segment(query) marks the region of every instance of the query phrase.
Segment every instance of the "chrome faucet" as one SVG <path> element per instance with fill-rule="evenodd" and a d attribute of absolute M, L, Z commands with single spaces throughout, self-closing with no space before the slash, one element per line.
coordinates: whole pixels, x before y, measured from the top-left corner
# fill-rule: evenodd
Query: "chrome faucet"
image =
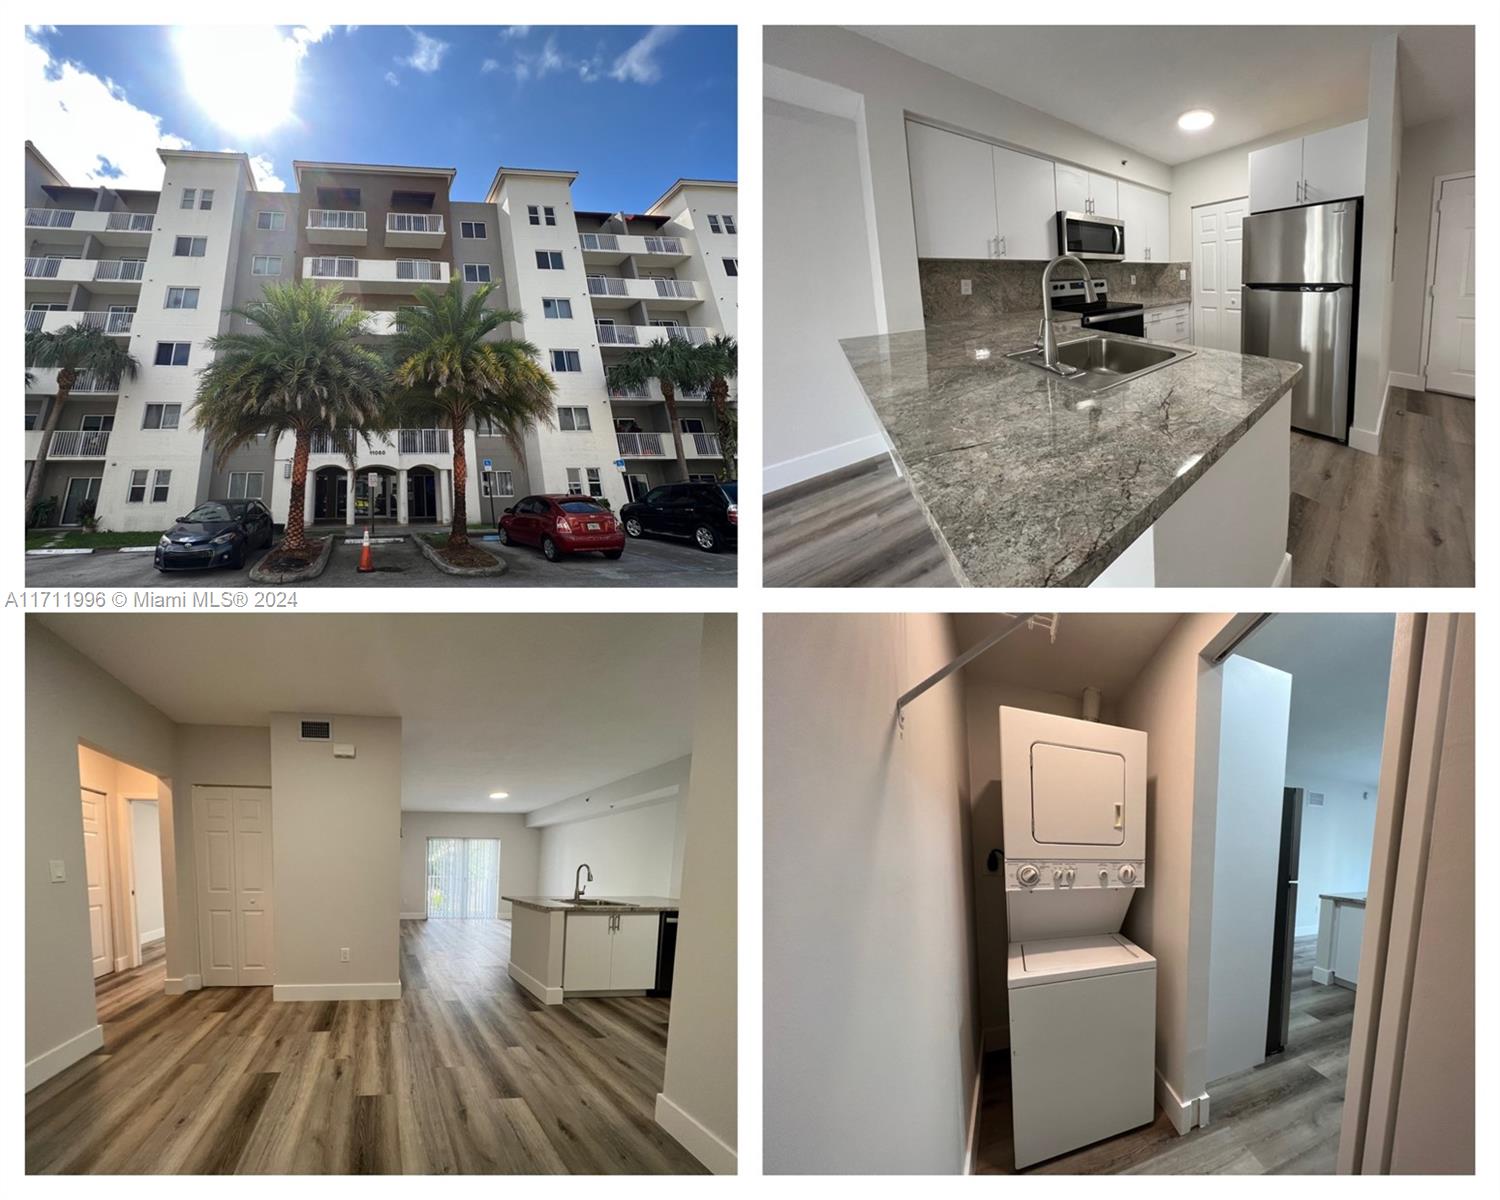
<path fill-rule="evenodd" d="M 594 878 L 589 865 L 585 863 L 580 865 L 575 873 L 575 890 L 573 899 L 576 901 L 582 898 L 585 888 L 584 884 L 580 882 L 579 877 L 582 873 L 587 872 L 587 882 L 592 883 Z"/>
<path fill-rule="evenodd" d="M 1061 263 L 1070 261 L 1077 265 L 1083 273 L 1086 300 L 1092 304 L 1096 298 L 1092 276 L 1086 264 L 1075 255 L 1065 254 L 1052 259 L 1044 269 L 1041 282 L 1042 300 L 1042 316 L 1037 343 L 1043 352 L 1043 361 L 1040 365 L 1060 375 L 1071 375 L 1078 370 L 1059 363 L 1057 359 L 1057 346 L 1052 321 L 1050 286 L 1053 270 Z"/>

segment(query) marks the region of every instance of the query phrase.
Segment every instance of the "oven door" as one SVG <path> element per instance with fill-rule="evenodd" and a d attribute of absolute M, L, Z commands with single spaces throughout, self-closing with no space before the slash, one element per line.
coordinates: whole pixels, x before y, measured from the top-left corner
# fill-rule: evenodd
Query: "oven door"
<path fill-rule="evenodd" d="M 1144 338 L 1145 334 L 1144 321 L 1144 308 L 1131 311 L 1083 317 L 1081 324 L 1083 328 L 1096 332 L 1115 333 Z"/>
<path fill-rule="evenodd" d="M 1059 254 L 1071 254 L 1083 259 L 1123 261 L 1126 255 L 1124 224 L 1121 220 L 1080 213 L 1059 211 L 1056 216 Z"/>

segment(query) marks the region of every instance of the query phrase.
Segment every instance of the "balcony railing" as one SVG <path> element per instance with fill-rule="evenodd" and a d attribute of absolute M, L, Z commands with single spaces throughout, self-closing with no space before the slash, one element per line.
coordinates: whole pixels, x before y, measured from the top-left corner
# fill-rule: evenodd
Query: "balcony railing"
<path fill-rule="evenodd" d="M 308 212 L 307 229 L 312 230 L 333 230 L 362 231 L 367 229 L 366 212 L 357 210 L 341 210 L 313 209 Z"/>
<path fill-rule="evenodd" d="M 602 324 L 596 324 L 596 335 L 601 345 L 641 345 L 636 326 L 626 326 Z"/>
<path fill-rule="evenodd" d="M 154 214 L 123 211 L 118 211 L 107 214 L 106 228 L 110 230 L 136 232 L 151 232 L 154 225 Z"/>
<path fill-rule="evenodd" d="M 580 245 L 583 252 L 608 253 L 626 255 L 648 255 L 683 256 L 685 252 L 682 238 L 656 235 L 647 236 L 601 232 L 580 233 Z"/>
<path fill-rule="evenodd" d="M 646 236 L 644 240 L 647 253 L 680 255 L 684 253 L 683 244 L 680 238 L 672 237 Z"/>
<path fill-rule="evenodd" d="M 448 454 L 451 448 L 450 431 L 442 428 L 403 428 L 395 431 L 394 446 L 400 454 Z M 346 455 L 358 445 L 360 455 L 381 455 L 392 447 L 391 438 L 375 438 L 367 448 L 352 432 L 335 435 L 320 433 L 312 435 L 309 453 Z"/>
<path fill-rule="evenodd" d="M 654 398 L 649 387 L 642 386 L 627 388 L 611 388 L 609 394 L 612 399 L 621 400 L 650 400 Z"/>
<path fill-rule="evenodd" d="M 443 217 L 438 214 L 416 214 L 391 212 L 387 214 L 386 232 L 440 234 L 444 232 Z"/>
<path fill-rule="evenodd" d="M 621 278 L 598 276 L 588 276 L 587 281 L 588 292 L 592 295 L 607 295 L 628 296 L 627 281 Z"/>
<path fill-rule="evenodd" d="M 667 298 L 679 298 L 692 299 L 696 298 L 696 286 L 692 281 L 658 278 L 651 280 L 655 286 L 658 297 Z"/>
<path fill-rule="evenodd" d="M 73 210 L 36 208 L 27 208 L 25 224 L 32 227 L 71 228 L 77 213 Z"/>
<path fill-rule="evenodd" d="M 102 231 L 119 232 L 150 233 L 154 226 L 154 214 L 124 210 L 109 212 L 86 210 L 27 208 L 25 222 L 28 227 L 77 230 L 86 233 L 97 233 Z"/>
<path fill-rule="evenodd" d="M 396 278 L 400 280 L 440 281 L 444 275 L 442 263 L 428 260 L 397 260 Z M 441 222 L 439 217 L 439 227 Z"/>
<path fill-rule="evenodd" d="M 54 432 L 49 443 L 49 456 L 59 458 L 93 458 L 105 456 L 110 434 L 106 431 L 59 430 Z"/>
<path fill-rule="evenodd" d="M 703 327 L 675 326 L 633 326 L 596 323 L 596 338 L 601 345 L 645 346 L 655 342 L 676 339 L 684 340 L 693 345 L 701 345 L 708 341 L 711 331 Z"/>
<path fill-rule="evenodd" d="M 96 265 L 93 277 L 95 281 L 138 281 L 143 279 L 145 262 L 138 260 L 99 260 Z"/>
<path fill-rule="evenodd" d="M 308 259 L 310 274 L 316 278 L 358 278 L 358 259 L 350 257 L 320 257 Z"/>
<path fill-rule="evenodd" d="M 358 442 L 352 433 L 333 435 L 326 433 L 314 433 L 310 440 L 310 454 L 335 454 L 348 455 Z"/>
<path fill-rule="evenodd" d="M 42 330 L 47 323 L 59 329 L 71 326 L 100 330 L 111 335 L 124 335 L 131 332 L 134 314 L 129 312 L 102 312 L 98 311 L 74 312 L 39 310 L 26 311 L 26 333 Z"/>
<path fill-rule="evenodd" d="M 660 433 L 643 432 L 630 433 L 616 433 L 618 452 L 622 457 L 672 457 L 674 453 L 666 448 L 670 443 L 669 437 Z"/>
<path fill-rule="evenodd" d="M 56 278 L 64 260 L 61 256 L 35 256 L 25 258 L 25 277 L 30 278 Z"/>
<path fill-rule="evenodd" d="M 450 452 L 450 430 L 437 428 L 398 430 L 398 449 L 401 454 L 444 454 Z"/>
<path fill-rule="evenodd" d="M 620 249 L 618 236 L 614 234 L 600 233 L 582 233 L 580 237 L 580 243 L 583 250 L 588 251 L 596 251 L 615 252 Z"/>
<path fill-rule="evenodd" d="M 684 453 L 690 457 L 713 458 L 722 457 L 722 451 L 719 434 L 693 432 L 683 434 L 684 442 Z"/>

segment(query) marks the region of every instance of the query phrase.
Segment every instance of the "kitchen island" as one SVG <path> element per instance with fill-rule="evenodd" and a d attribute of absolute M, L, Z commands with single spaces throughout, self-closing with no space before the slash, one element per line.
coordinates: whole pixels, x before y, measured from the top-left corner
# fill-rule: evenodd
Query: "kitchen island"
<path fill-rule="evenodd" d="M 1320 893 L 1319 927 L 1317 936 L 1315 964 L 1312 970 L 1313 981 L 1325 985 L 1337 985 L 1352 989 L 1357 986 L 1359 962 L 1362 943 L 1366 898 L 1366 892 Z"/>
<path fill-rule="evenodd" d="M 1266 586 L 1286 583 L 1291 574 L 1287 543 L 1290 496 L 1290 391 L 1302 368 L 1298 364 L 1208 349 L 1100 392 L 1005 357 L 1035 344 L 1040 312 L 934 322 L 924 330 L 843 340 L 841 345 L 902 472 L 960 581 L 973 586 Z M 1076 315 L 1053 321 L 1059 344 L 1085 335 Z"/>
<path fill-rule="evenodd" d="M 643 995 L 656 986 L 663 917 L 677 914 L 681 902 L 672 898 L 649 896 L 586 898 L 582 903 L 565 898 L 530 896 L 502 896 L 512 904 L 512 932 L 508 975 L 544 1004 L 558 1004 L 571 995 Z"/>

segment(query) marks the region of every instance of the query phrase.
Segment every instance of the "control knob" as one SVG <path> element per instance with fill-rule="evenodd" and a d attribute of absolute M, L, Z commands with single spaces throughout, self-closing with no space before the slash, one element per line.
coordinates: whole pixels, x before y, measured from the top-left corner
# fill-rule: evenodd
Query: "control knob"
<path fill-rule="evenodd" d="M 1029 887 L 1033 886 L 1038 882 L 1039 876 L 1039 871 L 1035 866 L 1028 864 L 1020 867 L 1017 872 L 1017 879 L 1023 885 Z"/>
<path fill-rule="evenodd" d="M 1122 883 L 1129 884 L 1133 883 L 1136 877 L 1136 870 L 1132 864 L 1128 863 L 1121 866 L 1119 870 L 1119 877 Z"/>

